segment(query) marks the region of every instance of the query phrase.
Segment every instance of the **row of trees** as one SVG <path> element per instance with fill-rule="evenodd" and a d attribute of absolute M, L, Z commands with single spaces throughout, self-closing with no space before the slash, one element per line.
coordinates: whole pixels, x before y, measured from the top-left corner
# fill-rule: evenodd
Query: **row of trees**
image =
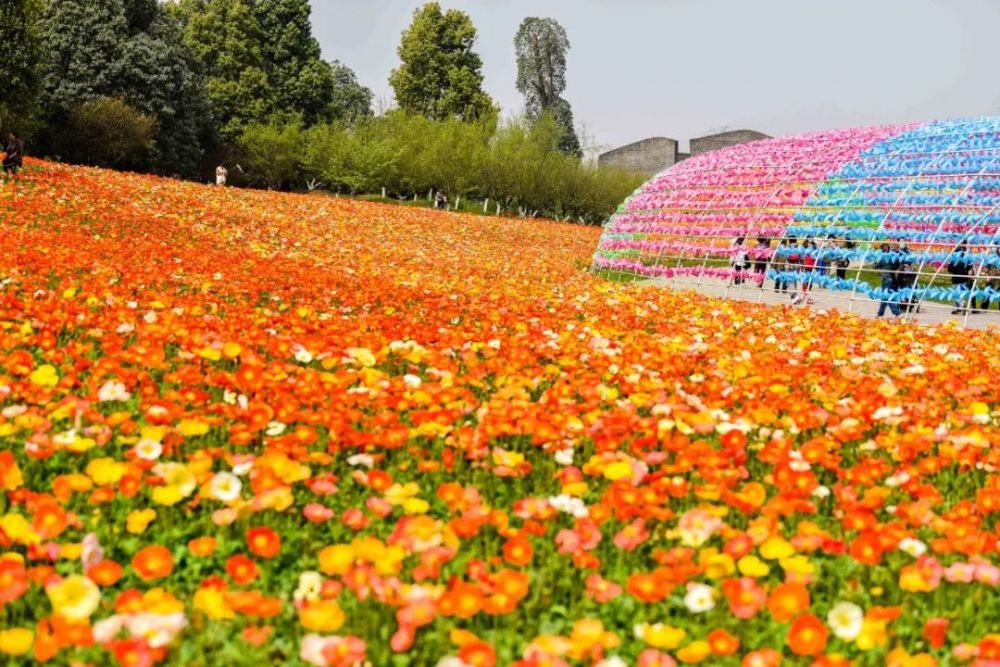
<path fill-rule="evenodd" d="M 0 5 L 0 40 L 6 51 L 0 62 L 0 128 L 16 128 L 31 139 L 32 152 L 68 161 L 197 178 L 206 178 L 220 161 L 240 165 L 233 175 L 249 184 L 291 188 L 320 184 L 338 191 L 356 193 L 387 191 L 399 197 L 439 190 L 453 197 L 489 198 L 503 207 L 595 222 L 604 218 L 637 182 L 637 176 L 585 165 L 569 102 L 564 99 L 569 41 L 564 29 L 553 19 L 525 18 L 514 40 L 518 67 L 517 87 L 525 96 L 525 115 L 508 122 L 483 88 L 482 61 L 474 49 L 478 32 L 467 14 L 430 2 L 417 10 L 397 49 L 401 63 L 388 77 L 399 108 L 376 117 L 372 112 L 372 94 L 343 63 L 324 61 L 312 30 L 309 0 L 5 0 Z"/>
<path fill-rule="evenodd" d="M 277 113 L 293 114 L 310 123 L 351 120 L 371 114 L 371 92 L 359 84 L 351 70 L 339 62 L 324 62 L 312 33 L 309 0 L 183 0 L 160 3 L 156 0 L 5 0 L 0 6 L 0 43 L 4 43 L 4 56 L 0 61 L 0 124 L 32 137 L 34 151 L 67 160 L 196 177 L 232 146 L 247 125 Z"/>
<path fill-rule="evenodd" d="M 444 192 L 452 202 L 462 199 L 491 200 L 505 211 L 575 220 L 592 224 L 601 223 L 644 178 L 633 173 L 597 167 L 563 151 L 565 134 L 557 116 L 547 112 L 534 119 L 524 116 L 498 123 L 494 115 L 471 122 L 450 116 L 438 121 L 399 109 L 349 126 L 342 123 L 323 123 L 308 127 L 300 121 L 253 124 L 244 131 L 240 143 L 249 173 L 258 185 L 274 188 L 307 185 L 351 194 L 384 192 L 389 196 L 407 199 L 426 196 L 435 191 Z"/>
<path fill-rule="evenodd" d="M 443 11 L 437 2 L 430 2 L 416 11 L 410 27 L 404 32 L 398 49 L 401 65 L 392 72 L 389 80 L 401 109 L 435 120 L 457 117 L 469 121 L 495 116 L 498 110 L 483 88 L 482 61 L 474 49 L 477 32 L 469 16 L 458 10 Z M 530 122 L 537 122 L 543 114 L 550 114 L 560 129 L 559 150 L 569 155 L 582 156 L 581 146 L 574 126 L 571 106 L 562 96 L 566 87 L 567 55 L 571 45 L 564 29 L 555 19 L 528 17 L 522 22 L 514 39 L 517 67 L 516 87 L 525 97 L 525 115 Z"/>

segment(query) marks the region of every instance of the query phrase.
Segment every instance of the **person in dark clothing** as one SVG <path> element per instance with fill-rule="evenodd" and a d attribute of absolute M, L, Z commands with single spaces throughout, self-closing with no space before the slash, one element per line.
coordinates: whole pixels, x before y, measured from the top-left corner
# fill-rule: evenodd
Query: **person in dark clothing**
<path fill-rule="evenodd" d="M 792 274 L 789 281 L 787 281 L 792 303 L 797 304 L 801 298 L 795 290 L 797 282 L 803 279 L 802 275 L 804 262 L 805 242 L 797 243 L 790 244 L 790 248 L 786 257 L 786 267 L 788 272 Z"/>
<path fill-rule="evenodd" d="M 915 311 L 920 313 L 919 300 L 911 291 L 915 288 L 918 276 L 916 266 L 916 257 L 904 242 L 900 249 L 900 256 L 898 268 L 896 272 L 896 281 L 895 289 L 900 290 L 910 289 L 911 293 L 905 298 L 901 299 L 900 307 L 903 311 L 908 312 Z"/>
<path fill-rule="evenodd" d="M 733 284 L 741 285 L 746 275 L 746 271 L 749 266 L 749 256 L 744 246 L 745 238 L 741 236 L 734 241 L 734 251 L 731 263 Z"/>
<path fill-rule="evenodd" d="M 24 142 L 13 132 L 9 132 L 4 148 L 3 170 L 5 174 L 10 173 L 16 174 L 23 165 Z"/>
<path fill-rule="evenodd" d="M 772 253 L 770 247 L 771 243 L 769 238 L 759 237 L 757 241 L 758 254 L 754 262 L 754 275 L 757 286 L 763 288 L 768 262 Z"/>
<path fill-rule="evenodd" d="M 789 287 L 788 281 L 783 274 L 786 272 L 788 259 L 787 254 L 789 250 L 789 239 L 785 238 L 780 241 L 778 248 L 771 256 L 770 265 L 775 274 L 774 282 L 775 292 L 784 292 L 788 291 Z"/>
<path fill-rule="evenodd" d="M 841 257 L 835 261 L 837 278 L 841 280 L 845 280 L 847 276 L 847 269 L 849 268 L 851 261 L 848 253 L 856 246 L 853 241 L 849 239 L 845 239 L 842 248 L 846 255 Z"/>
<path fill-rule="evenodd" d="M 963 241 L 952 253 L 947 266 L 947 270 L 951 277 L 951 281 L 954 286 L 958 288 L 964 286 L 971 290 L 974 282 L 971 276 L 971 263 L 967 255 L 967 244 Z M 959 296 L 955 300 L 955 309 L 951 310 L 951 314 L 960 314 L 966 309 L 966 300 Z"/>
<path fill-rule="evenodd" d="M 881 277 L 881 286 L 884 293 L 879 306 L 876 317 L 879 318 L 883 317 L 887 307 L 896 318 L 902 314 L 896 299 L 897 283 L 897 273 L 899 269 L 899 261 L 892 252 L 889 244 L 883 243 L 880 248 L 880 254 L 878 260 L 874 265 L 875 270 L 879 272 Z"/>
<path fill-rule="evenodd" d="M 986 291 L 982 298 L 979 309 L 983 311 L 988 311 L 993 303 L 994 299 L 1000 296 L 1000 248 L 996 248 L 991 256 L 984 261 L 985 264 L 983 274 L 985 277 L 985 283 L 983 286 Z"/>

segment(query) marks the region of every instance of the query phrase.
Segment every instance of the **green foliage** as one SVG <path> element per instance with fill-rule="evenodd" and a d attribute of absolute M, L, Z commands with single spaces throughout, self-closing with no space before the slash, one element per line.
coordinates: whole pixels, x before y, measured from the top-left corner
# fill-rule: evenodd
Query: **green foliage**
<path fill-rule="evenodd" d="M 529 116 L 536 117 L 559 101 L 566 86 L 566 55 L 571 45 L 564 29 L 555 19 L 528 17 L 523 20 L 515 37 L 514 43 L 517 61 L 517 73 L 516 88 L 526 97 L 526 111 Z"/>
<path fill-rule="evenodd" d="M 526 19 L 518 33 L 518 87 L 527 96 L 527 116 L 499 124 L 497 109 L 483 89 L 482 61 L 474 49 L 477 31 L 467 14 L 431 2 L 418 9 L 398 48 L 402 64 L 390 76 L 401 109 L 374 118 L 371 93 L 342 62 L 325 62 L 312 31 L 309 0 L 8 0 L 0 5 L 0 39 L 7 49 L 0 63 L 0 125 L 29 133 L 32 121 L 42 128 L 34 142 L 34 152 L 80 162 L 193 177 L 215 165 L 214 159 L 237 157 L 248 165 L 251 183 L 274 188 L 300 187 L 307 183 L 354 194 L 386 191 L 394 197 L 423 200 L 430 191 L 443 191 L 452 200 L 488 199 L 509 214 L 556 216 L 600 223 L 642 178 L 582 163 L 570 105 L 563 98 L 568 40 L 562 26 L 550 19 Z"/>
<path fill-rule="evenodd" d="M 321 180 L 332 189 L 345 189 L 352 193 L 374 191 L 386 182 L 394 182 L 398 177 L 400 158 L 395 139 L 384 131 L 385 122 L 382 118 L 360 123 L 351 128 L 338 123 L 314 126 L 306 133 L 303 165 L 306 172 Z"/>
<path fill-rule="evenodd" d="M 139 0 L 98 0 L 94 2 L 64 1 L 50 4 L 42 22 L 45 50 L 42 104 L 45 117 L 52 129 L 45 145 L 52 153 L 65 156 L 79 155 L 78 147 L 64 128 L 71 114 L 84 104 L 104 98 L 118 98 L 137 110 L 155 118 L 155 144 L 145 155 L 145 161 L 131 166 L 166 173 L 196 174 L 202 158 L 202 137 L 207 135 L 211 119 L 203 94 L 201 81 L 195 72 L 196 65 L 182 43 L 182 32 L 177 16 L 160 11 L 158 4 Z"/>
<path fill-rule="evenodd" d="M 42 23 L 42 36 L 44 44 L 42 67 L 42 103 L 49 121 L 57 125 L 65 120 L 72 109 L 100 97 L 119 95 L 126 65 L 125 48 L 128 30 L 123 0 L 62 0 L 48 3 Z"/>
<path fill-rule="evenodd" d="M 560 99 L 548 110 L 560 128 L 559 150 L 564 154 L 581 158 L 583 154 L 578 136 L 575 129 L 573 115 L 570 104 L 566 100 Z"/>
<path fill-rule="evenodd" d="M 266 117 L 276 110 L 276 96 L 268 78 L 262 46 L 265 36 L 247 0 L 190 0 L 181 4 L 181 11 L 186 19 L 186 43 L 202 66 L 207 98 L 214 114 L 220 136 L 227 141 L 236 140 L 247 125 Z"/>
<path fill-rule="evenodd" d="M 339 120 L 350 124 L 372 114 L 372 91 L 359 83 L 355 74 L 350 68 L 339 61 L 335 61 L 330 64 L 333 80 L 333 95 L 328 116 L 333 120 Z"/>
<path fill-rule="evenodd" d="M 34 110 L 40 82 L 36 64 L 39 58 L 39 41 L 35 25 L 40 9 L 40 2 L 36 0 L 5 0 L 0 6 L 0 43 L 4 46 L 3 55 L 0 59 L 0 130 L 14 129 L 25 135 L 25 126 L 31 125 L 31 118 Z"/>
<path fill-rule="evenodd" d="M 197 65 L 183 43 L 183 28 L 176 17 L 161 12 L 150 23 L 146 32 L 139 33 L 126 42 L 125 55 L 128 64 L 121 90 L 128 101 L 142 111 L 157 116 L 156 143 L 150 155 L 150 166 L 157 172 L 193 176 L 197 174 L 204 155 L 203 147 L 211 135 L 213 118 L 205 95 L 201 77 L 196 73 Z"/>
<path fill-rule="evenodd" d="M 159 16 L 158 0 L 124 0 L 124 6 L 126 22 L 129 28 L 130 32 L 140 32 L 149 30 L 153 22 Z"/>
<path fill-rule="evenodd" d="M 555 19 L 528 17 L 521 24 L 514 40 L 518 70 L 516 87 L 526 98 L 526 112 L 529 118 L 536 120 L 545 112 L 551 112 L 564 131 L 559 143 L 559 149 L 567 155 L 582 156 L 579 140 L 574 127 L 572 110 L 569 103 L 561 97 L 566 85 L 566 57 L 570 44 L 564 29 Z"/>
<path fill-rule="evenodd" d="M 65 126 L 61 131 L 60 144 L 66 152 L 64 157 L 74 162 L 107 167 L 128 167 L 141 164 L 153 146 L 156 121 L 154 116 L 142 113 L 119 98 L 102 97 L 85 103 L 70 112 Z"/>
<path fill-rule="evenodd" d="M 341 123 L 320 124 L 303 131 L 298 123 L 255 125 L 244 133 L 241 145 L 251 167 L 251 177 L 272 186 L 304 183 L 309 180 L 322 182 L 328 189 L 352 193 L 379 193 L 384 187 L 388 194 L 406 199 L 423 198 L 431 191 L 442 191 L 452 199 L 487 198 L 500 204 L 506 213 L 534 214 L 599 224 L 645 179 L 642 175 L 591 166 L 560 151 L 562 128 L 553 115 L 547 113 L 533 121 L 526 118 L 512 119 L 498 126 L 490 121 L 463 122 L 455 117 L 437 121 L 399 110 L 374 118 L 366 118 L 352 126 Z"/>
<path fill-rule="evenodd" d="M 252 124 L 245 128 L 240 139 L 240 144 L 252 173 L 267 187 L 278 188 L 293 182 L 299 174 L 299 158 L 302 148 L 302 125 L 298 120 L 284 124 L 274 121 L 264 124 Z"/>
<path fill-rule="evenodd" d="M 389 77 L 400 108 L 436 120 L 456 116 L 464 120 L 478 119 L 496 113 L 491 99 L 482 89 L 482 61 L 473 48 L 476 38 L 476 30 L 468 15 L 458 10 L 443 12 L 438 2 L 431 2 L 416 11 L 410 27 L 403 33 L 398 53 L 402 63 Z"/>
<path fill-rule="evenodd" d="M 263 37 L 260 47 L 265 69 L 274 93 L 275 109 L 300 114 L 307 124 L 330 119 L 331 108 L 334 102 L 335 85 L 332 67 L 321 59 L 320 47 L 313 35 L 310 18 L 311 10 L 308 0 L 251 0 L 252 12 Z"/>

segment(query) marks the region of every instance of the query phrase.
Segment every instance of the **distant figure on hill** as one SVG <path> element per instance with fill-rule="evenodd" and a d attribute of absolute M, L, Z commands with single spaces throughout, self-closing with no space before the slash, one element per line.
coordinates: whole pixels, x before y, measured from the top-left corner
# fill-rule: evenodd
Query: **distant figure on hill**
<path fill-rule="evenodd" d="M 3 162 L 3 172 L 16 174 L 19 169 L 23 166 L 24 142 L 17 136 L 15 132 L 11 131 L 8 134 L 4 149 L 5 156 Z"/>
<path fill-rule="evenodd" d="M 435 197 L 434 203 L 434 207 L 439 209 L 442 208 L 447 209 L 448 205 L 448 198 L 444 193 L 439 191 Z"/>
<path fill-rule="evenodd" d="M 225 186 L 227 183 L 228 171 L 223 165 L 219 165 L 216 170 L 216 186 Z"/>

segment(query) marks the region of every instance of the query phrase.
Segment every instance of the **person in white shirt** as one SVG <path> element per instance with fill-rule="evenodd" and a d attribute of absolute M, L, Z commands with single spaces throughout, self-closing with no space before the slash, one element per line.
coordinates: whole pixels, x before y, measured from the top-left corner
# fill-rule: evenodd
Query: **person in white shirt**
<path fill-rule="evenodd" d="M 217 186 L 225 186 L 227 182 L 228 171 L 223 165 L 219 165 L 216 170 L 216 182 Z"/>

